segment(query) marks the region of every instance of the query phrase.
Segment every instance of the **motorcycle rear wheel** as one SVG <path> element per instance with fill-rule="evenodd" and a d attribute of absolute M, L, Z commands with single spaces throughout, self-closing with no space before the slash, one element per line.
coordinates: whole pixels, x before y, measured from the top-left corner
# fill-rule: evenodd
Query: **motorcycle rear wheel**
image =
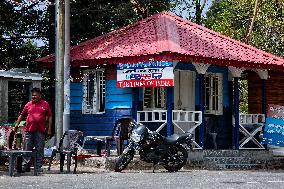
<path fill-rule="evenodd" d="M 166 170 L 170 172 L 176 172 L 180 170 L 186 163 L 188 157 L 188 153 L 186 149 L 183 147 L 179 145 L 177 145 L 175 146 L 169 150 L 165 158 L 164 159 L 164 165 L 163 165 Z"/>
<path fill-rule="evenodd" d="M 120 172 L 125 169 L 132 159 L 133 159 L 134 155 L 134 151 L 129 151 L 125 153 L 123 153 L 121 154 L 116 161 L 114 170 L 116 171 L 114 172 Z"/>

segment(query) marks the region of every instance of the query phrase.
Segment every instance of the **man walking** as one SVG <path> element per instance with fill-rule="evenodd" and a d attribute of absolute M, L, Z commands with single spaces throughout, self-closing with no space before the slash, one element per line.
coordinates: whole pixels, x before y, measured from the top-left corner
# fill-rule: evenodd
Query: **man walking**
<path fill-rule="evenodd" d="M 44 145 L 45 139 L 46 125 L 47 123 L 47 129 L 48 135 L 51 135 L 52 121 L 52 115 L 49 103 L 41 99 L 42 94 L 40 88 L 34 88 L 30 91 L 32 92 L 32 97 L 31 101 L 26 104 L 17 120 L 15 127 L 15 131 L 16 133 L 20 123 L 24 117 L 27 117 L 26 124 L 24 129 L 25 133 L 24 144 L 24 150 L 32 151 L 34 147 L 37 154 L 37 158 L 35 161 L 38 169 L 41 170 L 44 154 Z M 30 171 L 30 167 L 31 165 L 30 161 L 31 157 L 23 157 L 23 171 Z"/>

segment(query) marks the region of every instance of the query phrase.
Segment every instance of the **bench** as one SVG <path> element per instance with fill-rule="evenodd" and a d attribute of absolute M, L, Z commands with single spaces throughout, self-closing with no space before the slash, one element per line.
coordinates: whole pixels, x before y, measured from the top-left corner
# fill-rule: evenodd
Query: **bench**
<path fill-rule="evenodd" d="M 6 125 L 2 126 L 0 126 L 0 139 L 1 143 L 0 148 L 1 148 L 0 152 L 0 156 L 4 157 L 8 157 L 9 161 L 9 176 L 13 176 L 13 172 L 16 164 L 16 159 L 17 161 L 17 171 L 20 172 L 22 171 L 21 162 L 22 164 L 22 157 L 36 157 L 36 152 L 31 151 L 27 151 L 12 149 L 16 147 L 16 143 L 17 137 L 16 139 L 14 138 L 15 136 L 13 129 L 13 127 Z M 37 175 L 37 170 L 35 166 L 34 175 Z M 23 133 L 22 129 L 21 128 L 21 133 Z"/>
<path fill-rule="evenodd" d="M 37 156 L 37 153 L 32 151 L 15 150 L 0 150 L 0 156 L 8 156 L 9 160 L 9 170 L 8 174 L 9 176 L 13 176 L 13 171 L 15 166 L 15 162 L 17 158 L 21 157 L 22 158 L 24 156 L 29 157 L 33 157 L 35 160 Z M 37 174 L 37 170 L 36 163 L 34 163 L 34 176 L 38 175 Z M 20 165 L 17 167 L 21 167 L 21 163 Z M 19 168 L 18 171 L 20 171 Z"/>

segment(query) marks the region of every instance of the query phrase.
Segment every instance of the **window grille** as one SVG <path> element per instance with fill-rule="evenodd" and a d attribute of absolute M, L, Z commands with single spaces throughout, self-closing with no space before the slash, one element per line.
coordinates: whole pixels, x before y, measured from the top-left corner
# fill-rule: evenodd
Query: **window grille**
<path fill-rule="evenodd" d="M 94 114 L 102 112 L 106 111 L 105 110 L 105 77 L 104 70 L 100 69 L 101 70 L 88 70 L 84 71 L 83 88 L 83 101 L 82 106 L 83 114 Z"/>
<path fill-rule="evenodd" d="M 223 78 L 221 73 L 206 73 L 205 76 L 205 83 L 204 81 L 205 89 L 205 94 L 204 92 L 205 100 L 205 113 L 210 114 L 220 115 L 223 114 L 223 91 L 222 82 Z"/>
<path fill-rule="evenodd" d="M 143 104 L 144 110 L 151 109 L 165 109 L 166 107 L 166 90 L 164 87 L 160 87 L 150 88 L 146 87 L 148 88 L 144 88 L 144 102 Z"/>

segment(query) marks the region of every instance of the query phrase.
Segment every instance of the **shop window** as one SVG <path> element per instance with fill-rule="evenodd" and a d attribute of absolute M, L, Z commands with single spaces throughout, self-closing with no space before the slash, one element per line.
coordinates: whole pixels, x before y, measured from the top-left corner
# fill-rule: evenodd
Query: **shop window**
<path fill-rule="evenodd" d="M 223 114 L 223 91 L 222 82 L 223 78 L 221 73 L 206 73 L 205 76 L 205 96 L 205 113 L 210 114 L 220 115 Z"/>
<path fill-rule="evenodd" d="M 159 109 L 166 109 L 166 89 L 163 87 L 156 87 L 154 88 L 144 88 L 144 97 L 143 108 L 144 110 Z"/>
<path fill-rule="evenodd" d="M 82 108 L 83 114 L 92 114 L 101 113 L 105 111 L 105 77 L 104 70 L 100 69 L 101 70 L 87 70 L 84 72 L 83 87 L 83 97 Z"/>

